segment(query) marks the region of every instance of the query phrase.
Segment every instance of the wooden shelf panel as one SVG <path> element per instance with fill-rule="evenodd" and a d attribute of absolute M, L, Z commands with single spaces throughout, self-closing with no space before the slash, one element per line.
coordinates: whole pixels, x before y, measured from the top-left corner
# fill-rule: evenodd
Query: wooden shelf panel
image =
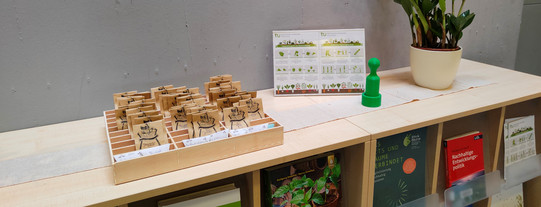
<path fill-rule="evenodd" d="M 112 167 L 109 167 L 36 181 L 8 187 L 0 188 L 0 194 L 7 195 L 11 198 L 5 201 L 4 205 L 17 206 L 22 204 L 35 205 L 41 205 L 45 203 L 53 205 L 90 205 L 97 204 L 105 206 L 113 206 L 180 190 L 229 177 L 246 173 L 290 161 L 366 142 L 370 140 L 369 134 L 344 119 L 334 121 L 290 132 L 284 134 L 284 145 L 267 149 L 189 168 L 119 185 L 114 185 Z M 27 199 L 29 195 L 33 195 L 33 199 Z M 339 132 L 333 129 L 341 128 Z M 44 185 L 48 189 L 44 191 Z"/>

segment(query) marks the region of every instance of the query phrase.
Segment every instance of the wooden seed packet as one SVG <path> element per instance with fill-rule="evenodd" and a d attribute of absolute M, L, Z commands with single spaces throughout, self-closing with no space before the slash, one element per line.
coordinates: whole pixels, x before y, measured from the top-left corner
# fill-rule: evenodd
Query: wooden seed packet
<path fill-rule="evenodd" d="M 235 89 L 237 91 L 242 91 L 241 84 L 241 82 L 239 81 L 234 81 L 233 83 L 232 81 L 232 85 L 231 83 L 233 89 Z"/>
<path fill-rule="evenodd" d="M 146 91 L 144 92 L 140 92 L 133 95 L 136 96 L 143 96 L 145 100 L 146 99 L 150 99 L 152 98 L 151 93 L 151 92 Z"/>
<path fill-rule="evenodd" d="M 223 90 L 216 92 L 210 92 L 209 101 L 211 103 L 215 103 L 217 99 L 224 98 L 231 96 L 235 91 L 234 89 L 223 89 Z M 227 94 L 231 94 L 229 96 L 225 95 Z"/>
<path fill-rule="evenodd" d="M 156 103 L 156 99 L 152 98 L 148 99 L 144 99 L 143 98 L 142 103 L 151 103 L 155 104 Z"/>
<path fill-rule="evenodd" d="M 150 106 L 143 106 L 135 108 L 130 108 L 126 109 L 126 114 L 131 114 L 139 112 L 155 110 L 154 107 Z"/>
<path fill-rule="evenodd" d="M 156 105 L 156 103 L 151 103 L 153 102 L 149 103 L 144 103 L 140 104 L 139 108 L 140 107 L 145 107 L 149 106 L 153 108 L 153 110 L 157 110 Z M 130 108 L 129 106 L 128 108 Z"/>
<path fill-rule="evenodd" d="M 241 97 L 237 96 L 232 96 L 230 97 L 217 99 L 216 103 L 219 110 L 223 111 L 224 108 L 232 107 L 234 103 L 239 102 L 241 99 Z"/>
<path fill-rule="evenodd" d="M 250 120 L 254 120 L 263 118 L 265 117 L 263 109 L 262 99 L 260 98 L 254 98 L 250 99 L 241 100 L 239 105 L 246 105 L 248 109 L 249 117 L 250 115 Z"/>
<path fill-rule="evenodd" d="M 120 97 L 125 97 L 130 96 L 138 92 L 136 91 L 129 91 L 127 92 L 115 93 L 114 92 L 113 97 L 115 108 L 118 108 L 118 102 L 117 98 Z"/>
<path fill-rule="evenodd" d="M 221 81 L 223 80 L 228 81 L 232 81 L 232 75 L 228 74 L 224 74 L 224 75 L 213 76 L 208 79 L 212 82 L 213 81 Z"/>
<path fill-rule="evenodd" d="M 140 101 L 145 98 L 142 96 L 130 96 L 126 97 L 118 97 L 117 100 L 118 107 L 128 106 L 129 104 L 138 101 Z"/>
<path fill-rule="evenodd" d="M 208 95 L 211 88 L 215 88 L 218 87 L 219 89 L 219 82 L 215 81 L 210 81 L 212 82 L 205 82 L 204 85 L 206 94 Z"/>
<path fill-rule="evenodd" d="M 161 97 L 160 102 L 160 107 L 161 111 L 165 113 L 167 111 L 173 106 L 177 106 L 177 103 L 176 98 L 180 95 L 178 94 L 164 94 L 159 97 Z"/>
<path fill-rule="evenodd" d="M 119 109 L 115 109 L 115 117 L 118 131 L 119 130 L 123 130 L 128 129 L 128 126 L 126 112 L 126 108 L 121 108 Z"/>
<path fill-rule="evenodd" d="M 133 126 L 145 123 L 150 122 L 161 120 L 163 120 L 163 116 L 160 114 L 156 115 L 146 116 L 137 117 L 133 118 Z"/>
<path fill-rule="evenodd" d="M 241 99 L 243 100 L 247 100 L 252 98 L 253 97 L 249 94 L 243 94 L 245 95 L 241 95 Z"/>
<path fill-rule="evenodd" d="M 186 107 L 186 110 L 187 114 L 191 114 L 200 113 L 204 111 L 205 109 L 204 107 L 200 106 L 196 106 L 192 107 Z"/>
<path fill-rule="evenodd" d="M 167 86 L 162 86 L 151 88 L 151 98 L 156 98 L 155 93 L 155 92 L 167 89 L 173 88 L 173 85 L 165 85 Z"/>
<path fill-rule="evenodd" d="M 242 106 L 238 107 L 234 107 L 224 108 L 223 111 L 224 121 L 226 128 L 231 130 L 249 127 L 250 119 L 249 120 L 248 110 L 247 106 Z"/>
<path fill-rule="evenodd" d="M 230 84 L 226 85 L 220 85 L 220 87 L 218 88 L 223 89 L 232 89 L 232 85 L 228 85 Z"/>
<path fill-rule="evenodd" d="M 252 98 L 257 98 L 257 91 L 248 91 L 247 93 L 251 95 Z"/>
<path fill-rule="evenodd" d="M 166 130 L 165 125 L 163 120 L 156 121 L 152 121 L 137 125 L 134 125 L 133 137 L 135 141 L 136 148 L 137 150 L 155 147 L 161 145 L 168 143 Z"/>
<path fill-rule="evenodd" d="M 216 105 L 208 104 L 204 104 L 206 105 L 202 105 L 202 106 L 204 109 L 205 110 L 218 110 L 218 107 Z"/>
<path fill-rule="evenodd" d="M 174 87 L 168 88 L 164 88 L 161 90 L 155 91 L 153 92 L 154 96 L 153 98 L 157 99 L 156 100 L 156 102 L 160 102 L 161 100 L 161 95 L 168 94 L 172 94 L 177 93 L 178 90 L 182 90 L 186 88 L 185 86 L 181 86 L 183 87 L 173 88 Z"/>
<path fill-rule="evenodd" d="M 219 124 L 220 116 L 218 110 L 213 110 L 195 114 L 192 115 L 192 123 L 194 131 L 194 137 L 198 137 L 210 135 L 219 131 L 220 131 L 220 122 Z"/>
<path fill-rule="evenodd" d="M 186 129 L 188 128 L 187 119 L 187 113 L 185 107 L 186 106 L 176 106 L 170 108 L 170 112 L 172 127 L 172 129 L 176 131 L 177 130 Z"/>
<path fill-rule="evenodd" d="M 188 93 L 193 94 L 199 94 L 200 92 L 199 88 L 197 87 L 193 87 L 195 88 L 190 88 L 186 89 L 188 90 Z"/>
<path fill-rule="evenodd" d="M 140 123 L 136 123 L 133 121 L 137 118 L 153 116 L 159 115 L 161 116 L 159 111 L 153 110 L 149 110 L 151 111 L 146 111 L 136 112 L 138 111 L 128 113 L 128 111 L 126 112 L 127 116 L 128 129 L 131 131 L 133 130 L 133 125 L 137 124 L 141 124 Z"/>

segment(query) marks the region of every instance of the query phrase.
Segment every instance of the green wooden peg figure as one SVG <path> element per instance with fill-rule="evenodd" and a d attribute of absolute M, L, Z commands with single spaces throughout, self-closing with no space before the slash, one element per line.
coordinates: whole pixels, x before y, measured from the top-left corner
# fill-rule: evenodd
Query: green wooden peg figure
<path fill-rule="evenodd" d="M 368 63 L 368 65 L 370 69 L 370 73 L 366 78 L 366 89 L 364 93 L 362 95 L 362 105 L 369 107 L 377 107 L 381 106 L 381 94 L 379 93 L 380 79 L 376 72 L 378 68 L 380 65 L 380 61 L 376 58 L 371 58 Z"/>

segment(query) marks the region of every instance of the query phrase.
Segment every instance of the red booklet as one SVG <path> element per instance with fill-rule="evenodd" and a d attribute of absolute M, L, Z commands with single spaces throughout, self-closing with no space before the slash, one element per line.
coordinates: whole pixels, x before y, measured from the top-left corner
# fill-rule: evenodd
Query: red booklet
<path fill-rule="evenodd" d="M 468 133 L 445 139 L 444 142 L 444 146 L 446 162 L 446 186 L 449 187 L 461 184 L 484 174 L 483 142 L 482 133 L 477 131 Z"/>

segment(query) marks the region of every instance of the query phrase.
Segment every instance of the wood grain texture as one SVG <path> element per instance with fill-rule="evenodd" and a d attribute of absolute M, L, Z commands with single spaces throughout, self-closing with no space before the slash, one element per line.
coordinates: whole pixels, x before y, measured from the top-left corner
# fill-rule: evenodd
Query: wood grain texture
<path fill-rule="evenodd" d="M 369 134 L 346 120 L 337 120 L 331 122 L 284 134 L 284 144 L 279 146 L 213 162 L 163 174 L 119 185 L 114 185 L 112 167 L 108 167 L 82 172 L 0 188 L 0 194 L 9 196 L 9 199 L 2 203 L 9 206 L 62 206 L 68 205 L 81 206 L 93 205 L 104 206 L 118 205 L 175 191 L 188 188 L 206 183 L 268 167 L 290 161 L 365 142 L 370 139 Z M 340 129 L 339 135 L 332 129 Z M 28 199 L 28 195 L 33 195 L 33 199 Z"/>

